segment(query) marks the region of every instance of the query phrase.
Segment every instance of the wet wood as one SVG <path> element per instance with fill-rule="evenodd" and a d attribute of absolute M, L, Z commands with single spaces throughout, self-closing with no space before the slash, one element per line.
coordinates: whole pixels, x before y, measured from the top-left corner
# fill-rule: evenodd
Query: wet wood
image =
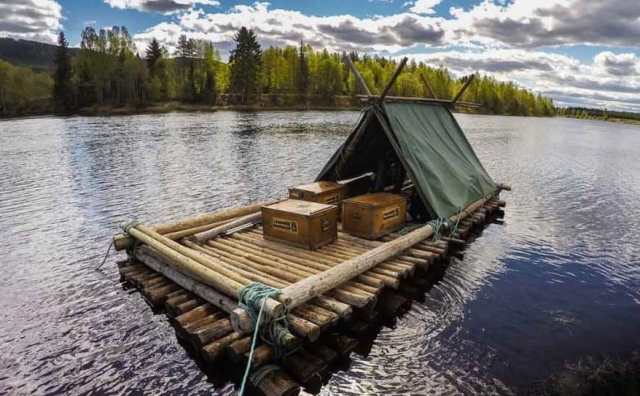
<path fill-rule="evenodd" d="M 270 372 L 260 379 L 259 383 L 252 384 L 261 391 L 266 396 L 293 396 L 298 394 L 300 390 L 300 385 L 287 374 L 281 370 Z"/>

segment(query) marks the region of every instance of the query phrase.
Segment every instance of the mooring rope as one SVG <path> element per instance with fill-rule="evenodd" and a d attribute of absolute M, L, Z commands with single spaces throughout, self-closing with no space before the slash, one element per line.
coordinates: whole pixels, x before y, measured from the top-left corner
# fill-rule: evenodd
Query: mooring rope
<path fill-rule="evenodd" d="M 252 319 L 254 327 L 254 332 L 252 338 L 251 346 L 247 363 L 241 384 L 239 395 L 243 395 L 247 378 L 252 364 L 255 347 L 258 335 L 261 331 L 263 311 L 266 299 L 275 297 L 280 294 L 280 290 L 258 282 L 254 282 L 244 287 L 238 292 L 239 298 L 239 306 L 247 311 Z M 286 321 L 286 314 L 281 318 L 270 318 L 266 333 L 262 335 L 263 340 L 268 341 L 273 347 L 277 358 L 282 352 L 283 343 L 287 330 L 286 324 L 283 325 L 283 321 Z"/>
<path fill-rule="evenodd" d="M 100 265 L 94 269 L 98 270 L 103 266 L 106 261 L 112 247 L 113 247 L 114 243 L 114 241 L 112 240 L 108 247 L 108 248 L 104 257 Z"/>

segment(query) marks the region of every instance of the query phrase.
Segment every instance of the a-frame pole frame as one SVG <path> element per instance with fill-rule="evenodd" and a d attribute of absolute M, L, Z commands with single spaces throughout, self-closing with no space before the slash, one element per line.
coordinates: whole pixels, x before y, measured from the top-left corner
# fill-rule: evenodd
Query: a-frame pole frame
<path fill-rule="evenodd" d="M 379 98 L 380 103 L 382 103 L 398 77 L 406 64 L 409 58 L 405 57 L 404 57 L 397 66 L 395 70 Z"/>
<path fill-rule="evenodd" d="M 344 58 L 345 58 L 345 61 L 348 65 L 353 73 L 361 88 L 365 93 L 367 96 L 371 96 L 372 94 L 367 85 L 364 79 L 357 69 L 353 63 L 351 58 L 349 54 L 346 54 Z"/>
<path fill-rule="evenodd" d="M 438 98 L 428 80 L 421 72 L 419 75 L 421 80 L 429 93 L 430 96 L 435 99 L 439 99 Z"/>
<path fill-rule="evenodd" d="M 471 74 L 470 76 L 463 86 L 455 96 L 452 100 L 452 102 L 451 103 L 455 105 L 455 104 L 462 95 L 470 85 L 473 80 L 474 80 L 475 76 L 475 74 Z"/>

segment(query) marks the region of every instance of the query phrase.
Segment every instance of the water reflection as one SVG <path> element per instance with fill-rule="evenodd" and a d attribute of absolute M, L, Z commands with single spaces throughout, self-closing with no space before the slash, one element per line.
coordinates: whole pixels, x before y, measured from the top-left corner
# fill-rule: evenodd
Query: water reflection
<path fill-rule="evenodd" d="M 119 223 L 134 218 L 157 223 L 217 208 L 283 196 L 287 186 L 312 180 L 360 115 L 355 112 L 255 113 L 221 112 L 212 114 L 174 114 L 100 118 L 38 118 L 0 122 L 0 235 L 6 246 L 0 290 L 3 311 L 0 323 L 0 393 L 170 392 L 211 393 L 212 385 L 180 345 L 163 316 L 154 316 L 140 298 L 119 288 L 113 261 L 105 267 L 104 275 L 93 271 Z M 640 347 L 640 228 L 635 220 L 640 218 L 640 163 L 636 160 L 640 139 L 639 128 L 593 121 L 457 115 L 487 170 L 498 180 L 513 184 L 504 226 L 490 226 L 468 249 L 463 259 L 454 259 L 440 281 L 391 328 L 383 328 L 366 357 L 356 356 L 349 369 L 334 375 L 322 393 L 438 393 L 513 392 L 556 371 L 583 355 L 621 354 Z M 216 384 L 218 393 L 229 393 L 232 385 Z"/>

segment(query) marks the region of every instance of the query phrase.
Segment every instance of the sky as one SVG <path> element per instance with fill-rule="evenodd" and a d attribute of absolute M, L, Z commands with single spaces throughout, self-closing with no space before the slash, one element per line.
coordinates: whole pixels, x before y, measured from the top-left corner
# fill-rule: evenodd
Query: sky
<path fill-rule="evenodd" d="M 54 43 L 58 31 L 64 30 L 71 45 L 79 45 L 81 29 L 89 25 L 98 29 L 118 25 L 126 26 L 140 49 L 144 49 L 151 39 L 156 38 L 171 51 L 181 34 L 212 41 L 224 57 L 233 46 L 232 36 L 242 26 L 254 29 L 262 47 L 296 45 L 302 40 L 316 49 L 326 48 L 335 51 L 355 51 L 395 58 L 407 57 L 435 66 L 444 65 L 457 76 L 478 72 L 491 75 L 500 80 L 511 80 L 522 86 L 551 97 L 559 106 L 587 106 L 640 112 L 640 0 L 319 0 L 275 0 L 267 2 L 217 0 L 0 0 L 0 36 L 19 38 Z"/>

